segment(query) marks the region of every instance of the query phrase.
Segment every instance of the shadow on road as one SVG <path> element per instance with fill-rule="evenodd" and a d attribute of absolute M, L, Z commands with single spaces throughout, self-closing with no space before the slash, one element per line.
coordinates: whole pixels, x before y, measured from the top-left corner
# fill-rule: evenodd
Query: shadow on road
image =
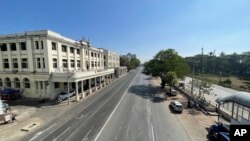
<path fill-rule="evenodd" d="M 141 96 L 143 98 L 148 99 L 155 103 L 157 103 L 162 102 L 166 100 L 166 97 L 158 94 L 160 94 L 160 93 L 156 87 L 149 85 L 133 85 L 135 86 L 131 86 L 128 92 L 134 94 L 138 96 Z"/>

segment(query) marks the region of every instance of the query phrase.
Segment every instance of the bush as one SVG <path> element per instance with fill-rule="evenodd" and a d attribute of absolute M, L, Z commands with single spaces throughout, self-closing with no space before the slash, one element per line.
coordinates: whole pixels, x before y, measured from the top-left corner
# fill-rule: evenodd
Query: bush
<path fill-rule="evenodd" d="M 229 79 L 224 80 L 226 81 L 221 81 L 220 80 L 219 85 L 226 87 L 231 87 L 232 81 Z"/>
<path fill-rule="evenodd" d="M 240 88 L 244 90 L 247 89 L 245 86 L 241 85 Z"/>
<path fill-rule="evenodd" d="M 229 85 L 233 84 L 231 83 L 233 82 L 229 79 L 226 79 L 224 82 L 224 84 Z"/>

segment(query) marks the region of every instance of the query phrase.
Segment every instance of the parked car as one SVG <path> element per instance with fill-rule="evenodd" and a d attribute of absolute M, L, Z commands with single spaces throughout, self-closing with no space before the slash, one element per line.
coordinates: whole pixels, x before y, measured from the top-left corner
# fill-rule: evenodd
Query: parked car
<path fill-rule="evenodd" d="M 172 101 L 171 100 L 170 105 L 173 109 L 174 111 L 182 113 L 183 109 L 183 107 L 181 103 L 177 101 Z"/>
<path fill-rule="evenodd" d="M 61 101 L 69 98 L 75 95 L 76 94 L 74 89 L 70 90 L 69 89 L 69 93 L 68 95 L 68 90 L 66 90 L 59 95 L 58 97 L 58 101 Z"/>
<path fill-rule="evenodd" d="M 170 90 L 166 92 L 168 95 L 175 96 L 177 95 L 177 91 L 175 89 L 171 89 L 171 92 Z"/>

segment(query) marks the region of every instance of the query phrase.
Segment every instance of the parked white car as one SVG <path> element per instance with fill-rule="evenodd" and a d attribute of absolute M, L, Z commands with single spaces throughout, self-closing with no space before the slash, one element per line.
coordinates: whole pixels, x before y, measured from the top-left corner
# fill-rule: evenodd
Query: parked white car
<path fill-rule="evenodd" d="M 173 109 L 174 111 L 182 113 L 183 109 L 183 107 L 181 103 L 177 101 L 172 101 L 171 100 L 170 105 Z"/>
<path fill-rule="evenodd" d="M 74 89 L 70 89 L 72 90 L 69 90 L 69 94 L 68 95 L 68 90 L 66 90 L 63 92 L 58 96 L 58 100 L 61 101 L 69 98 L 70 97 L 74 96 L 76 94 Z"/>

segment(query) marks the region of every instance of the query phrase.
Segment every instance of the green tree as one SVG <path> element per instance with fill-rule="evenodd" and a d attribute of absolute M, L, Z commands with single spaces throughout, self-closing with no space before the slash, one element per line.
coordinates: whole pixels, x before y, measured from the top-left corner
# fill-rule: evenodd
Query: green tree
<path fill-rule="evenodd" d="M 157 53 L 153 59 L 149 61 L 144 64 L 144 68 L 143 73 L 147 75 L 151 75 L 154 77 L 160 77 L 162 82 L 161 85 L 162 88 L 164 88 L 166 83 L 167 84 L 172 85 L 172 81 L 173 82 L 176 80 L 174 79 L 168 79 L 174 77 L 178 78 L 182 78 L 188 74 L 189 70 L 189 68 L 182 58 L 178 54 L 174 49 L 168 49 L 166 50 L 162 50 Z"/>
<path fill-rule="evenodd" d="M 177 82 L 177 77 L 175 72 L 169 71 L 171 72 L 167 72 L 166 74 L 163 74 L 163 78 L 162 78 L 170 87 L 170 94 L 172 92 L 172 90 L 171 92 L 173 85 L 174 87 Z"/>
<path fill-rule="evenodd" d="M 140 64 L 140 60 L 138 59 L 137 58 L 135 54 L 129 53 L 126 55 L 124 55 L 120 56 L 120 65 L 123 66 L 127 66 L 128 70 L 131 70 L 137 68 Z"/>
<path fill-rule="evenodd" d="M 194 83 L 194 87 L 198 88 L 199 92 L 199 96 L 200 98 L 202 94 L 206 94 L 210 95 L 212 90 L 211 85 L 212 84 L 204 80 L 199 80 L 195 79 L 193 85 Z"/>

